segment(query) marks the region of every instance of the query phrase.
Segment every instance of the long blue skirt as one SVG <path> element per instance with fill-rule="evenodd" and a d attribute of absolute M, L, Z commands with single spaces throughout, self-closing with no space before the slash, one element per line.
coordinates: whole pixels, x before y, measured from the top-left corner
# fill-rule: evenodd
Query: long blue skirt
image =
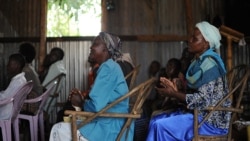
<path fill-rule="evenodd" d="M 193 130 L 193 114 L 191 113 L 184 113 L 181 111 L 175 111 L 177 112 L 168 113 L 168 114 L 164 113 L 157 115 L 150 120 L 148 136 L 147 137 L 147 141 L 190 141 L 192 140 L 194 135 Z M 206 121 L 199 129 L 199 134 L 204 135 L 224 135 L 228 133 L 228 129 L 222 129 L 216 128 L 210 125 L 206 124 Z M 199 118 L 200 122 L 201 118 Z"/>

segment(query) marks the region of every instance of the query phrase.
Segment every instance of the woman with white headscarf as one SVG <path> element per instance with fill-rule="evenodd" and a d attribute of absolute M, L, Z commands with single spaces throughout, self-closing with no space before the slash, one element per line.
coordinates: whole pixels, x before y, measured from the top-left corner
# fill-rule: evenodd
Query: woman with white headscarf
<path fill-rule="evenodd" d="M 189 46 L 188 48 L 189 52 L 194 53 L 195 55 L 192 62 L 189 67 L 186 74 L 187 83 L 188 87 L 194 90 L 193 93 L 189 93 L 185 94 L 177 91 L 174 84 L 165 78 L 161 78 L 160 80 L 164 88 L 155 88 L 160 94 L 176 98 L 186 103 L 188 111 L 179 110 L 171 113 L 164 113 L 156 116 L 151 119 L 149 128 L 149 132 L 147 137 L 147 141 L 191 141 L 193 138 L 193 118 L 192 109 L 197 108 L 202 109 L 207 107 L 216 105 L 224 96 L 228 94 L 228 88 L 224 78 L 226 73 L 226 68 L 225 70 L 224 64 L 218 53 L 214 52 L 219 50 L 220 44 L 221 36 L 218 29 L 209 23 L 204 21 L 196 24 L 195 28 L 192 35 L 189 40 Z M 199 134 L 206 135 L 220 135 L 227 134 L 229 126 L 230 114 L 229 112 L 216 111 L 211 115 L 199 129 Z M 206 113 L 205 111 L 199 113 L 199 121 L 203 118 Z M 227 100 L 223 105 L 224 107 L 228 107 L 231 105 L 231 101 Z"/>

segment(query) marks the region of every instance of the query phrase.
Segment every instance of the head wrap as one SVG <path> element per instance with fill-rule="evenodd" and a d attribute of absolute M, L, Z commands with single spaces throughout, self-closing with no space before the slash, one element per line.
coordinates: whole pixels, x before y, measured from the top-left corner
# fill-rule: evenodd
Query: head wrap
<path fill-rule="evenodd" d="M 116 61 L 118 59 L 122 57 L 121 49 L 122 45 L 121 41 L 119 37 L 109 33 L 104 32 L 100 32 L 99 35 L 100 38 L 102 38 L 100 39 L 104 41 L 108 50 L 110 54 L 112 59 Z"/>
<path fill-rule="evenodd" d="M 218 28 L 205 21 L 202 22 L 198 23 L 197 22 L 196 26 L 200 31 L 203 36 L 208 43 L 209 41 L 209 44 L 210 48 L 214 50 L 218 53 L 220 53 L 220 44 L 221 36 L 219 31 Z"/>

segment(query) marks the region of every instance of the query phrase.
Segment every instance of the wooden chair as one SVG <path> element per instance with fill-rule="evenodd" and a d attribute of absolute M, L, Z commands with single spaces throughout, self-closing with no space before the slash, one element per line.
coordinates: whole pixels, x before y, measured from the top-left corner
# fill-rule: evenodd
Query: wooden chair
<path fill-rule="evenodd" d="M 229 71 L 228 70 L 227 77 L 229 89 L 230 90 L 232 90 L 239 81 L 246 72 L 248 70 L 249 66 L 245 64 L 241 64 L 234 67 L 234 68 Z"/>
<path fill-rule="evenodd" d="M 135 85 L 136 78 L 140 70 L 140 66 L 142 65 L 137 65 L 132 71 L 125 76 L 125 79 L 130 79 L 130 83 L 129 87 L 130 91 Z"/>
<path fill-rule="evenodd" d="M 123 118 L 127 118 L 126 121 L 123 126 L 118 135 L 116 140 L 119 141 L 124 133 L 129 130 L 132 120 L 141 117 L 142 110 L 141 108 L 143 103 L 153 87 L 157 79 L 156 78 L 152 78 L 148 80 L 135 87 L 131 90 L 125 95 L 121 97 L 98 112 L 97 113 L 73 111 L 67 110 L 65 112 L 66 115 L 71 115 L 72 135 L 73 141 L 77 141 L 77 127 L 78 129 L 97 117 L 108 117 Z M 131 112 L 126 114 L 122 113 L 107 113 L 106 111 L 113 106 L 117 104 L 123 100 L 132 96 L 137 94 L 137 99 L 134 104 L 130 111 Z M 86 118 L 78 125 L 76 125 L 76 117 L 80 117 L 78 116 L 82 116 Z"/>
<path fill-rule="evenodd" d="M 237 114 L 242 114 L 243 110 L 240 105 L 247 83 L 250 73 L 249 67 L 246 65 L 239 65 L 230 70 L 227 75 L 228 77 L 229 83 L 229 87 L 230 91 L 228 95 L 226 95 L 223 99 L 218 102 L 218 104 L 213 107 L 209 107 L 202 110 L 206 110 L 209 111 L 209 112 L 199 124 L 198 122 L 198 109 L 194 109 L 194 136 L 193 141 L 232 141 L 232 128 L 233 124 L 237 117 Z M 231 115 L 231 120 L 230 120 L 228 133 L 227 135 L 209 136 L 199 135 L 198 132 L 199 127 L 203 124 L 214 111 L 225 111 L 232 112 Z M 232 106 L 230 107 L 221 107 L 221 105 L 224 101 L 228 99 L 228 98 L 232 99 Z"/>

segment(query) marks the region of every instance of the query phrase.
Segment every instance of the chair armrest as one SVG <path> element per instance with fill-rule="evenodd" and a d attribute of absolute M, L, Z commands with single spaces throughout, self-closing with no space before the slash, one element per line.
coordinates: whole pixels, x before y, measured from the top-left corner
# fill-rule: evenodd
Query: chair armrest
<path fill-rule="evenodd" d="M 5 105 L 13 101 L 15 99 L 13 98 L 7 98 L 9 99 L 0 100 L 0 105 Z"/>
<path fill-rule="evenodd" d="M 198 115 L 198 111 L 209 111 L 210 115 L 213 111 L 226 111 L 230 112 L 243 113 L 243 109 L 241 108 L 224 107 L 215 107 L 212 106 L 208 107 L 204 109 L 194 109 L 194 117 L 197 117 Z M 200 128 L 201 125 L 207 120 L 209 116 L 207 116 L 198 124 L 199 123 L 194 123 L 196 124 L 195 126 L 199 128 Z M 197 118 L 196 121 L 198 121 Z"/>
<path fill-rule="evenodd" d="M 74 128 L 77 126 L 78 129 L 86 124 L 91 121 L 96 113 L 91 112 L 77 111 L 67 110 L 63 113 L 65 113 L 65 115 L 71 115 L 72 117 L 72 123 L 71 123 L 73 128 Z M 140 118 L 141 116 L 141 114 L 137 114 L 123 113 L 102 113 L 96 117 L 105 117 L 122 118 Z M 86 117 L 86 119 L 82 121 L 82 122 L 77 125 L 75 124 L 77 119 L 77 116 Z M 75 127 L 73 127 L 74 125 Z M 73 129 L 75 130 L 77 129 Z"/>
<path fill-rule="evenodd" d="M 23 102 L 26 103 L 35 103 L 41 101 L 43 99 L 40 97 L 38 97 L 36 98 L 31 99 L 27 99 Z"/>
<path fill-rule="evenodd" d="M 124 113 L 103 113 L 98 116 L 99 117 L 110 117 L 125 118 L 140 118 L 141 116 L 140 114 L 136 114 Z M 64 112 L 66 116 L 67 115 L 77 116 L 86 117 L 90 117 L 96 114 L 97 113 L 90 112 L 78 111 L 68 110 L 67 110 Z"/>
<path fill-rule="evenodd" d="M 232 112 L 243 113 L 243 109 L 239 108 L 225 107 L 217 107 L 215 110 L 215 107 L 208 107 L 204 110 L 213 111 L 227 111 Z"/>

